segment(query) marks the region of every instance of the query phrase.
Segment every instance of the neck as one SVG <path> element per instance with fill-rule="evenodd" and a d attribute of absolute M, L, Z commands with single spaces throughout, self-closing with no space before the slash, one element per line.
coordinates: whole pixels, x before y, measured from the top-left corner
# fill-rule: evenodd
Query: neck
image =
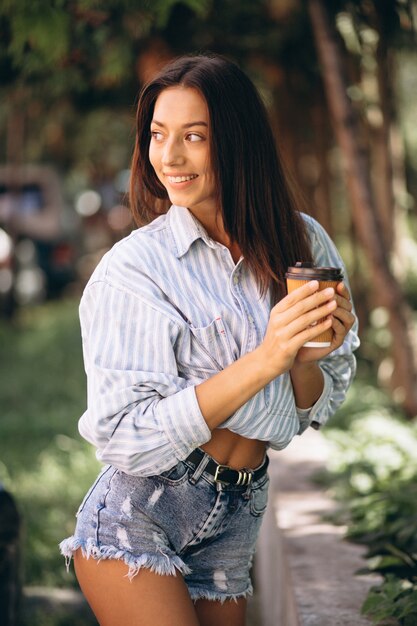
<path fill-rule="evenodd" d="M 213 229 L 209 229 L 205 226 L 208 233 L 213 240 L 217 241 L 222 244 L 229 249 L 234 262 L 236 264 L 240 258 L 242 253 L 240 247 L 237 242 L 232 241 L 230 237 L 224 229 L 225 228 L 219 228 L 217 223 L 217 228 Z"/>
<path fill-rule="evenodd" d="M 199 221 L 212 239 L 226 246 L 229 250 L 235 263 L 238 261 L 241 256 L 241 251 L 239 245 L 235 242 L 233 242 L 227 232 L 225 231 L 222 217 L 220 211 L 214 212 L 208 212 L 204 214 L 191 211 Z"/>

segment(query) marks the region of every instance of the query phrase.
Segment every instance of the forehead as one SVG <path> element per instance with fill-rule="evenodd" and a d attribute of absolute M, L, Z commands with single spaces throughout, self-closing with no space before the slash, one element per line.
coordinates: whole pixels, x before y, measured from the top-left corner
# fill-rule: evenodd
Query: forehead
<path fill-rule="evenodd" d="M 164 89 L 159 95 L 155 103 L 153 118 L 164 123 L 170 122 L 180 125 L 189 123 L 195 121 L 202 121 L 209 122 L 209 116 L 207 104 L 204 98 L 198 90 L 186 87 L 177 86 Z"/>

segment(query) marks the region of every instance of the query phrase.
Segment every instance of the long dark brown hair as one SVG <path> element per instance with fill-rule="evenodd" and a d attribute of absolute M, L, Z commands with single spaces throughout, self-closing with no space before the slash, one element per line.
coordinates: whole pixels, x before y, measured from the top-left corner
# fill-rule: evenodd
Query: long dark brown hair
<path fill-rule="evenodd" d="M 238 244 L 247 264 L 256 277 L 263 294 L 271 287 L 272 302 L 276 302 L 285 295 L 285 270 L 297 261 L 312 261 L 312 256 L 304 222 L 299 212 L 299 203 L 291 189 L 280 159 L 264 105 L 253 83 L 234 63 L 218 55 L 182 56 L 169 64 L 141 90 L 137 111 L 137 132 L 131 170 L 130 199 L 132 213 L 138 225 L 143 225 L 168 209 L 170 205 L 166 189 L 159 181 L 149 160 L 150 129 L 155 103 L 160 93 L 168 87 L 179 86 L 197 89 L 206 100 L 210 118 L 211 140 L 210 148 L 211 162 L 218 191 L 218 203 L 225 229 L 232 241 Z"/>

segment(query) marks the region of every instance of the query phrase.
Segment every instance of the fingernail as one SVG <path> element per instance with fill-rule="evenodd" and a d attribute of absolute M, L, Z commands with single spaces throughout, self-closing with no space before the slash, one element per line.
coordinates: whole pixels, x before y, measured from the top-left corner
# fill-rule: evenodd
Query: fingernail
<path fill-rule="evenodd" d="M 324 295 L 329 296 L 335 295 L 334 294 L 335 292 L 333 288 L 325 288 L 327 289 L 323 290 L 324 291 Z"/>
<path fill-rule="evenodd" d="M 316 280 L 311 280 L 313 281 L 309 281 L 308 285 L 312 291 L 317 289 L 319 285 L 319 282 Z"/>

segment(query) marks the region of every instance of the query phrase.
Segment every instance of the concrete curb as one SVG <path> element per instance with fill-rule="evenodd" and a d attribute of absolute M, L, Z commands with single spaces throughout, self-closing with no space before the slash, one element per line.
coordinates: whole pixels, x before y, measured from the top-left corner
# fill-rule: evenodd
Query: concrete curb
<path fill-rule="evenodd" d="M 360 615 L 360 609 L 370 587 L 381 580 L 378 576 L 359 576 L 354 573 L 364 567 L 363 548 L 349 543 L 343 539 L 346 528 L 323 522 L 322 515 L 336 506 L 325 490 L 310 482 L 315 471 L 325 466 L 329 451 L 324 438 L 318 431 L 310 430 L 294 440 L 288 448 L 280 452 L 270 451 L 270 471 L 271 479 L 269 512 L 266 516 L 259 539 L 255 575 L 259 583 L 260 610 L 262 615 L 262 626 L 369 626 L 370 621 Z"/>
<path fill-rule="evenodd" d="M 301 626 L 298 617 L 294 594 L 292 576 L 289 565 L 284 536 L 278 526 L 275 507 L 270 503 L 265 513 L 256 551 L 255 570 L 256 591 L 258 598 L 258 609 L 262 626 Z M 271 479 L 269 496 L 270 500 L 275 500 L 275 495 L 278 491 L 275 468 L 275 460 L 270 453 L 270 475 Z"/>

